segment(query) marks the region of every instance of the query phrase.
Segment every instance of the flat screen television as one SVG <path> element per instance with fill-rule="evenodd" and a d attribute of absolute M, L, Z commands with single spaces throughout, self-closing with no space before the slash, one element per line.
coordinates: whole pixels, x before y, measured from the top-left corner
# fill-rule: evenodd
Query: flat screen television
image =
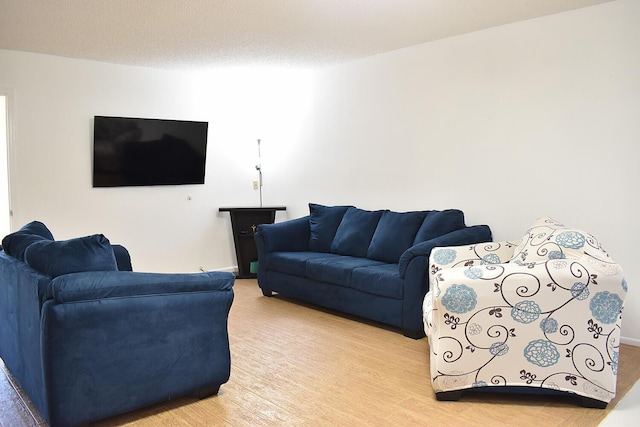
<path fill-rule="evenodd" d="M 168 185 L 204 184 L 206 157 L 208 122 L 99 116 L 94 116 L 93 177 L 93 187 L 145 186 Z"/>

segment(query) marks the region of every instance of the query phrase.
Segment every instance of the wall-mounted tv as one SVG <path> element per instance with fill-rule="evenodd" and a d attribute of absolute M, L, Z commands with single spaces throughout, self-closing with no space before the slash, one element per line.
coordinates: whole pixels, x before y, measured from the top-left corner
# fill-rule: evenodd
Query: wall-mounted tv
<path fill-rule="evenodd" d="M 145 186 L 166 185 L 204 184 L 207 141 L 208 122 L 117 117 L 94 116 L 93 177 L 93 187 Z"/>

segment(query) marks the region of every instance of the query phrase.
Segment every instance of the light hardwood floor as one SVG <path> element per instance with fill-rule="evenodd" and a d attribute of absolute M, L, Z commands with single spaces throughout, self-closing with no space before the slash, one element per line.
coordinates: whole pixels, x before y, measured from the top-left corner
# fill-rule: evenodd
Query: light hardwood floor
<path fill-rule="evenodd" d="M 436 402 L 429 380 L 428 343 L 426 339 L 412 340 L 393 330 L 289 301 L 279 297 L 267 298 L 262 296 L 255 280 L 236 280 L 235 299 L 229 318 L 232 368 L 230 381 L 222 386 L 218 395 L 201 401 L 185 398 L 102 421 L 97 426 L 364 426 L 512 426 L 516 420 L 519 426 L 597 426 L 640 377 L 640 348 L 623 344 L 620 354 L 617 398 L 604 410 L 580 408 L 571 398 L 487 393 L 464 395 L 459 402 Z M 11 384 L 4 376 L 0 381 L 0 426 L 20 426 L 43 425 L 42 419 L 28 413 L 11 394 Z"/>

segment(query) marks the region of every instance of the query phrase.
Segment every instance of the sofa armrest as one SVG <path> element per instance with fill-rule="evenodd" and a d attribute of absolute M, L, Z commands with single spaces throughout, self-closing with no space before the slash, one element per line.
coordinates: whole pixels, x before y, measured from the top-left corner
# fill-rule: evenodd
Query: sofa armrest
<path fill-rule="evenodd" d="M 308 250 L 310 231 L 309 216 L 272 224 L 259 224 L 255 236 L 256 243 L 258 248 L 268 253 L 272 252 L 289 251 L 304 251 Z"/>
<path fill-rule="evenodd" d="M 98 272 L 83 272 L 64 275 L 54 278 L 50 284 L 50 297 L 59 303 L 63 303 L 104 299 L 104 298 L 131 297 L 177 293 L 187 293 L 220 290 L 221 291 L 232 290 L 235 278 L 232 273 L 224 272 L 214 272 L 179 274 L 151 273 L 120 271 L 100 271 Z"/>
<path fill-rule="evenodd" d="M 434 247 L 466 245 L 490 241 L 492 237 L 490 228 L 486 225 L 476 225 L 448 233 L 430 240 L 419 243 L 406 250 L 401 256 L 399 262 L 399 272 L 401 277 L 404 277 L 409 264 L 415 257 L 424 256 L 428 258 L 431 252 Z"/>

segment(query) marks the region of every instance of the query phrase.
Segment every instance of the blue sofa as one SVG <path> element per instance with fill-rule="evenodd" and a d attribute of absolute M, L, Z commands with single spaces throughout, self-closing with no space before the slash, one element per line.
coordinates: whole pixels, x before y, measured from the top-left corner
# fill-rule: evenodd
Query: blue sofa
<path fill-rule="evenodd" d="M 228 314 L 233 300 L 234 277 L 231 273 L 165 274 L 132 272 L 129 254 L 123 246 L 111 244 L 102 234 L 56 242 L 44 224 L 35 221 L 3 239 L 0 254 L 0 357 L 51 427 L 80 425 L 185 395 L 193 395 L 201 398 L 215 394 L 230 376 L 230 356 L 227 327 Z"/>
<path fill-rule="evenodd" d="M 407 337 L 424 338 L 422 319 L 422 301 L 429 288 L 428 259 L 433 247 L 463 245 L 491 241 L 491 230 L 485 225 L 466 227 L 463 213 L 459 210 L 396 212 L 385 210 L 368 211 L 351 206 L 326 206 L 310 203 L 308 216 L 279 223 L 259 225 L 255 237 L 258 253 L 258 283 L 265 296 L 272 296 L 272 292 L 400 328 Z"/>

